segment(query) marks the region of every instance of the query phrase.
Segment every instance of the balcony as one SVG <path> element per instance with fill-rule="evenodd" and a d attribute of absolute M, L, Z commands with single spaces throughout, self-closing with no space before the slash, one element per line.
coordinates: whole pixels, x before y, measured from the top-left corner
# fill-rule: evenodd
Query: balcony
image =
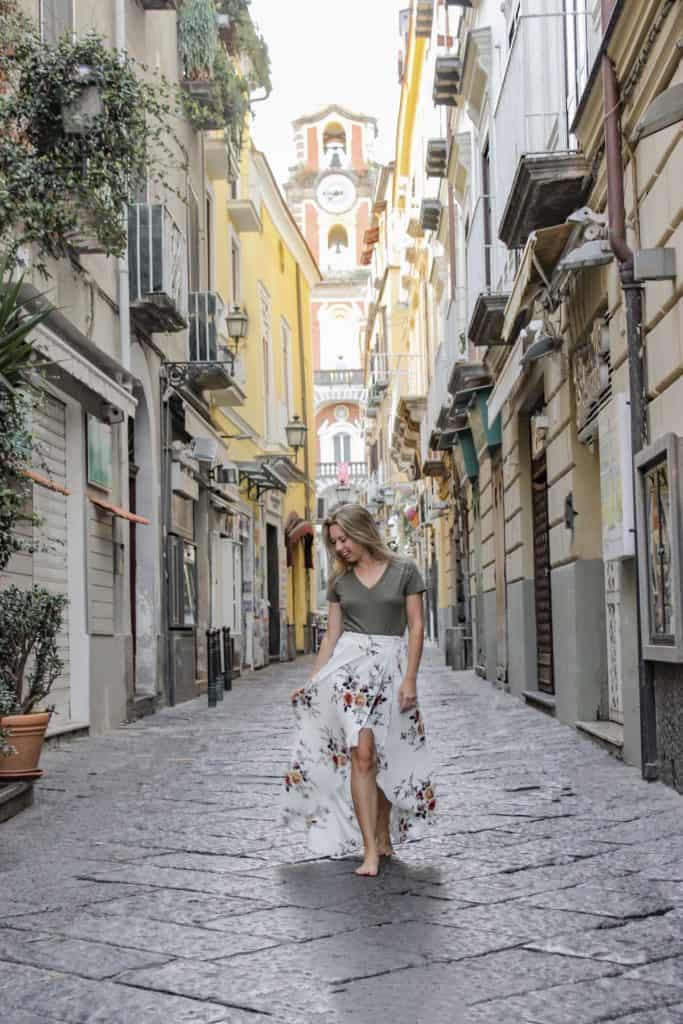
<path fill-rule="evenodd" d="M 494 111 L 496 146 L 495 193 L 500 199 L 501 216 L 497 233 L 509 248 L 521 248 L 532 231 L 563 222 L 570 213 L 584 203 L 589 170 L 584 158 L 577 151 L 576 141 L 569 135 L 568 100 L 565 75 L 555 73 L 564 60 L 566 19 L 552 14 L 527 14 L 523 3 L 522 14 L 512 42 Z M 547 59 L 539 60 L 537 54 L 544 54 Z M 576 13 L 575 19 L 587 17 Z"/>
<path fill-rule="evenodd" d="M 227 136 L 225 131 L 215 131 L 207 134 L 205 140 L 205 154 L 207 174 L 210 180 L 226 181 L 231 182 L 238 180 L 240 169 L 240 154 L 237 148 Z"/>
<path fill-rule="evenodd" d="M 456 57 L 450 56 L 436 57 L 433 93 L 433 101 L 435 106 L 457 106 L 460 91 L 460 86 L 462 67 L 461 61 Z"/>
<path fill-rule="evenodd" d="M 132 322 L 146 334 L 179 332 L 187 327 L 187 251 L 185 238 L 165 206 L 158 204 L 135 204 L 128 208 L 128 245 L 130 309 Z"/>
<path fill-rule="evenodd" d="M 417 0 L 415 11 L 415 35 L 419 38 L 430 38 L 432 33 L 434 10 L 434 0 Z"/>
<path fill-rule="evenodd" d="M 243 389 L 244 381 L 243 365 L 240 359 L 227 350 L 226 309 L 222 296 L 215 292 L 196 292 L 189 295 L 189 316 L 190 320 L 189 347 L 190 364 L 188 373 L 190 381 L 195 388 L 212 392 L 215 404 L 233 406 L 242 404 L 246 397 Z"/>
<path fill-rule="evenodd" d="M 420 223 L 423 231 L 430 231 L 437 232 L 439 228 L 441 217 L 442 205 L 439 199 L 424 199 L 421 204 L 420 211 Z"/>
<path fill-rule="evenodd" d="M 448 155 L 448 142 L 444 139 L 430 139 L 427 144 L 426 169 L 426 176 L 436 178 L 445 178 L 447 173 Z"/>
<path fill-rule="evenodd" d="M 501 244 L 491 239 L 491 196 L 480 196 L 476 203 L 467 240 L 467 299 L 468 337 L 476 346 L 485 346 L 496 342 L 500 337 L 503 321 L 503 314 L 508 296 L 506 292 L 498 292 L 494 285 L 504 274 L 505 252 Z"/>
<path fill-rule="evenodd" d="M 337 479 L 340 464 L 333 462 L 318 462 L 316 468 L 316 478 L 321 481 L 330 482 Z M 367 479 L 367 464 L 363 461 L 355 461 L 344 464 L 348 467 L 349 476 L 352 481 L 357 481 Z"/>
<path fill-rule="evenodd" d="M 364 384 L 364 374 L 362 369 L 337 369 L 333 370 L 319 370 L 314 372 L 314 400 L 317 407 L 326 402 L 335 402 L 344 401 L 362 403 L 366 398 L 366 390 Z"/>

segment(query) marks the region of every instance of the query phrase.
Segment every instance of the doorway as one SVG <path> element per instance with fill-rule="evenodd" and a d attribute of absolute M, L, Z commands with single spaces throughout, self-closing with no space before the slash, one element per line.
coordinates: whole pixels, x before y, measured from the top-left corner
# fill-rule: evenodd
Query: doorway
<path fill-rule="evenodd" d="M 507 616 L 506 593 L 505 550 L 504 480 L 501 459 L 497 458 L 492 466 L 492 476 L 494 519 L 494 547 L 495 569 L 496 605 L 496 672 L 498 680 L 504 683 L 507 679 Z"/>
<path fill-rule="evenodd" d="M 547 694 L 554 694 L 554 680 L 553 655 L 549 533 L 546 454 L 544 449 L 532 460 L 532 494 L 534 537 L 534 583 L 536 618 L 536 636 L 538 683 L 538 689 Z"/>
<path fill-rule="evenodd" d="M 276 525 L 267 524 L 266 530 L 267 578 L 269 613 L 269 655 L 271 659 L 280 659 L 280 621 L 279 598 L 279 575 L 280 571 L 279 564 L 278 533 Z"/>

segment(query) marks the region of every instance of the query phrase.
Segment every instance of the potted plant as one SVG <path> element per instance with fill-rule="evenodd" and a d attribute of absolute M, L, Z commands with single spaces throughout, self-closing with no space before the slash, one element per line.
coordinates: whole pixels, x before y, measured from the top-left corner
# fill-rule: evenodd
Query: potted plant
<path fill-rule="evenodd" d="M 33 708 L 47 696 L 62 667 L 56 643 L 67 599 L 38 586 L 25 591 L 11 585 L 0 592 L 0 779 L 36 777 L 42 741 L 49 718 L 49 709 L 34 715 Z M 34 545 L 19 534 L 18 525 L 27 520 L 35 524 L 37 519 L 24 511 L 30 487 L 23 471 L 31 461 L 32 439 L 29 427 L 30 399 L 23 388 L 33 368 L 30 334 L 49 314 L 49 310 L 33 312 L 21 298 L 22 278 L 15 279 L 10 263 L 6 260 L 0 267 L 0 572 L 5 569 L 13 554 L 22 550 L 32 550 Z"/>
<path fill-rule="evenodd" d="M 12 585 L 0 592 L 0 721 L 0 725 L 12 750 L 0 758 L 0 780 L 38 778 L 42 773 L 37 767 L 52 708 L 36 709 L 49 694 L 53 684 L 64 667 L 58 648 L 58 637 L 67 600 L 63 595 L 50 593 L 47 588 L 35 585 L 27 591 Z"/>

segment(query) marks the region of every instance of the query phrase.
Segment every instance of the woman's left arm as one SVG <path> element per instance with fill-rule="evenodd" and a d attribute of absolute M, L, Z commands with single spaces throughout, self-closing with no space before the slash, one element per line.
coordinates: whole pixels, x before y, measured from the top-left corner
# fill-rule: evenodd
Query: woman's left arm
<path fill-rule="evenodd" d="M 423 598 L 421 593 L 406 595 L 406 610 L 408 633 L 408 647 L 407 668 L 398 693 L 400 712 L 411 710 L 417 704 L 417 675 L 423 649 L 424 631 L 423 608 Z"/>

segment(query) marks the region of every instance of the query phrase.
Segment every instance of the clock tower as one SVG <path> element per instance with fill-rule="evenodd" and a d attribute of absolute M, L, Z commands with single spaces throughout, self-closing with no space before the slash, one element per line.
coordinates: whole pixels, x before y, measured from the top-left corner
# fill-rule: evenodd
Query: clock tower
<path fill-rule="evenodd" d="M 316 477 L 320 510 L 357 495 L 366 478 L 365 449 L 362 427 L 365 397 L 361 356 L 367 316 L 368 268 L 362 261 L 365 234 L 369 227 L 377 170 L 373 155 L 378 126 L 375 118 L 333 105 L 293 121 L 296 161 L 283 188 L 291 210 L 320 267 L 324 279 L 313 292 L 311 306 L 314 358 L 314 384 L 318 462 Z"/>

